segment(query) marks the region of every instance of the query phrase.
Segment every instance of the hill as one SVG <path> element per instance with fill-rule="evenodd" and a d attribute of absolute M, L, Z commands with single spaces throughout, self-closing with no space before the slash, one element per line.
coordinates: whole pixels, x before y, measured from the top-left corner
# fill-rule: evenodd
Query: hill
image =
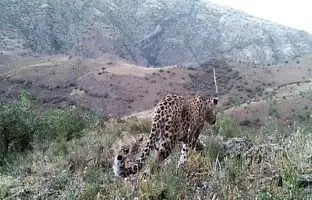
<path fill-rule="evenodd" d="M 310 56 L 274 66 L 252 66 L 248 63 L 228 61 L 211 60 L 204 63 L 198 68 L 171 66 L 159 68 L 150 68 L 138 66 L 132 63 L 114 56 L 108 55 L 93 59 L 85 59 L 78 57 L 70 57 L 61 55 L 36 58 L 27 58 L 23 57 L 12 59 L 7 57 L 8 61 L 0 66 L 0 80 L 1 101 L 6 102 L 16 98 L 22 88 L 31 92 L 38 100 L 42 108 L 73 106 L 95 111 L 105 118 L 125 117 L 134 113 L 140 114 L 150 109 L 165 95 L 172 92 L 184 95 L 191 95 L 197 93 L 213 96 L 215 95 L 215 88 L 213 79 L 212 66 L 216 69 L 221 109 L 243 124 L 263 124 L 272 116 L 278 117 L 280 122 L 284 123 L 293 119 L 309 117 L 311 94 L 311 70 L 312 60 Z"/>
<path fill-rule="evenodd" d="M 18 3 L 8 0 L 2 0 L 0 4 L 0 31 L 1 39 L 0 48 L 2 53 L 7 54 L 17 53 L 21 55 L 48 54 L 67 54 L 92 58 L 100 57 L 104 53 L 115 55 L 133 61 L 138 65 L 149 66 L 166 66 L 175 65 L 196 66 L 210 59 L 230 59 L 250 62 L 262 65 L 279 63 L 312 53 L 312 36 L 304 31 L 300 31 L 261 19 L 250 16 L 245 13 L 226 7 L 215 5 L 205 0 L 167 1 L 143 0 L 126 1 L 122 0 L 117 2 L 98 0 L 85 1 L 75 0 L 70 3 L 63 1 L 45 1 L 23 0 Z"/>

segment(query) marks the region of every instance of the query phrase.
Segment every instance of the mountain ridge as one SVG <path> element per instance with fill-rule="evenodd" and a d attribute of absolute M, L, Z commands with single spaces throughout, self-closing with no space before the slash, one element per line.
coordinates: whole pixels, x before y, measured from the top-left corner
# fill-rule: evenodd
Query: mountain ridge
<path fill-rule="evenodd" d="M 94 58 L 100 57 L 106 53 L 116 55 L 128 60 L 135 61 L 137 65 L 148 66 L 166 66 L 170 65 L 197 66 L 210 59 L 232 59 L 238 61 L 250 62 L 259 65 L 269 65 L 283 62 L 307 55 L 312 54 L 312 35 L 304 31 L 271 22 L 225 6 L 221 6 L 207 1 L 192 0 L 182 1 L 178 0 L 170 1 L 137 0 L 130 3 L 124 0 L 116 2 L 94 0 L 85 2 L 75 0 L 72 4 L 60 1 L 22 1 L 17 4 L 7 0 L 0 2 L 1 10 L 1 24 L 0 29 L 2 33 L 0 46 L 1 52 L 8 54 L 14 52 L 22 55 L 45 54 L 66 54 Z"/>

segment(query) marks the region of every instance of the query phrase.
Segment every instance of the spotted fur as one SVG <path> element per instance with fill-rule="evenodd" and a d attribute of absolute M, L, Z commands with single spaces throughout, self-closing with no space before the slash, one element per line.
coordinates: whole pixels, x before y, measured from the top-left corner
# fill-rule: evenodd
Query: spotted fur
<path fill-rule="evenodd" d="M 210 125 L 215 123 L 216 119 L 216 111 L 215 107 L 218 101 L 218 98 L 213 99 L 207 98 L 197 95 L 190 98 L 187 98 L 173 94 L 169 94 L 158 103 L 154 110 L 154 114 L 150 133 L 148 141 L 141 154 L 134 164 L 128 167 L 125 167 L 125 161 L 123 155 L 117 155 L 114 160 L 113 169 L 116 176 L 121 177 L 125 177 L 136 173 L 142 169 L 149 155 L 151 150 L 156 150 L 156 163 L 160 163 L 170 155 L 173 149 L 178 142 L 182 142 L 183 144 L 179 165 L 184 165 L 187 161 L 187 154 L 188 148 L 194 148 L 198 143 L 198 137 L 204 125 L 205 120 Z"/>

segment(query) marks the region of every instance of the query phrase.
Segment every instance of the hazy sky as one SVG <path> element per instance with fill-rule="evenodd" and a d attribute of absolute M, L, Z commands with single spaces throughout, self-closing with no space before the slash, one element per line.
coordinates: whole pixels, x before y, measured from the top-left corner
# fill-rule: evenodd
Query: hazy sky
<path fill-rule="evenodd" d="M 207 0 L 214 3 L 215 3 L 232 7 L 241 10 L 245 11 L 246 13 L 285 25 L 312 33 L 312 1 L 310 4 L 310 0 Z"/>

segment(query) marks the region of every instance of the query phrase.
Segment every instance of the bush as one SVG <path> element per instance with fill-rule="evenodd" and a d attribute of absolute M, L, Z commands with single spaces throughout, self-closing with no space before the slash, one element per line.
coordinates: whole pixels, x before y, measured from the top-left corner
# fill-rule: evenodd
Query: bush
<path fill-rule="evenodd" d="M 8 156 L 8 152 L 23 152 L 27 150 L 32 149 L 33 145 L 38 145 L 41 147 L 48 144 L 52 141 L 58 141 L 63 140 L 67 141 L 79 136 L 81 136 L 82 130 L 88 127 L 95 119 L 86 114 L 73 109 L 51 109 L 45 112 L 41 111 L 35 101 L 32 100 L 30 94 L 24 91 L 23 91 L 20 96 L 18 101 L 9 105 L 0 105 L 0 160 L 3 161 Z"/>
<path fill-rule="evenodd" d="M 206 148 L 206 152 L 208 156 L 209 155 L 210 160 L 214 162 L 218 159 L 218 161 L 222 161 L 226 155 L 226 153 L 221 143 L 219 142 L 214 138 L 212 138 L 208 143 Z"/>
<path fill-rule="evenodd" d="M 281 117 L 280 116 L 279 112 L 278 111 L 276 106 L 276 102 L 274 101 L 275 102 L 270 102 L 269 107 L 269 116 L 273 116 L 277 118 Z"/>
<path fill-rule="evenodd" d="M 69 140 L 73 139 L 73 138 L 81 136 L 81 130 L 82 130 L 87 127 L 88 123 L 88 118 L 86 117 L 82 114 L 78 112 L 71 109 L 53 109 L 46 111 L 43 115 L 41 123 L 41 128 L 40 126 L 41 133 L 39 133 L 42 139 L 63 140 L 61 139 Z"/>
<path fill-rule="evenodd" d="M 0 154 L 1 162 L 7 156 L 9 149 L 12 149 L 20 151 L 24 151 L 31 148 L 31 143 L 34 135 L 38 128 L 39 120 L 40 116 L 38 115 L 39 109 L 31 99 L 29 94 L 23 91 L 20 96 L 20 100 L 12 105 L 0 105 Z"/>
<path fill-rule="evenodd" d="M 239 133 L 239 128 L 237 124 L 232 118 L 228 117 L 218 117 L 218 118 L 215 125 L 214 124 L 213 128 L 216 133 L 226 137 L 227 138 L 237 137 Z"/>

